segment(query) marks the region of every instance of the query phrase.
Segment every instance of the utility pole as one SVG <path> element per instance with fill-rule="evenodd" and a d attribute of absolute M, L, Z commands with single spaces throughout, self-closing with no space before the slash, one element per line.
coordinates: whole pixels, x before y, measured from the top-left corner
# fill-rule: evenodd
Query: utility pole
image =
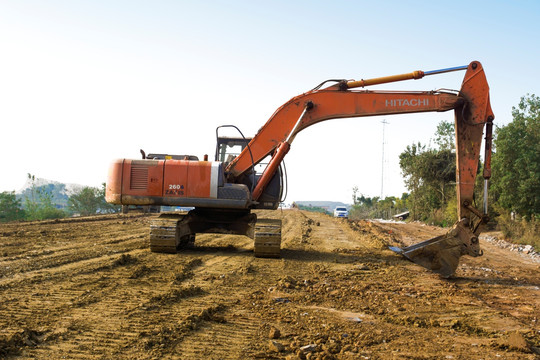
<path fill-rule="evenodd" d="M 386 124 L 390 124 L 384 119 L 381 122 L 383 125 L 382 147 L 382 155 L 381 174 L 381 190 L 380 199 L 383 200 L 384 188 L 384 163 L 385 159 L 384 155 L 385 145 L 385 128 Z"/>

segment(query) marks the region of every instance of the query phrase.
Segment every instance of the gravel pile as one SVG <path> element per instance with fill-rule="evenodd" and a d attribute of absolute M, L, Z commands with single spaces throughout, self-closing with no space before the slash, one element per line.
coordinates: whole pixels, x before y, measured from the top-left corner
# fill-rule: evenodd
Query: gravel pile
<path fill-rule="evenodd" d="M 484 240 L 501 248 L 510 250 L 511 251 L 519 253 L 526 257 L 530 258 L 534 261 L 540 263 L 540 253 L 536 251 L 532 245 L 524 245 L 511 243 L 507 241 L 494 236 L 484 234 L 480 235 L 480 239 Z"/>

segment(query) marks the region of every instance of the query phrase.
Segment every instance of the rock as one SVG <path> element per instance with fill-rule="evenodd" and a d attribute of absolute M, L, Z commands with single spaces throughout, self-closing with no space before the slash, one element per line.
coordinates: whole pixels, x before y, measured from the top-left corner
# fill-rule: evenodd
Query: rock
<path fill-rule="evenodd" d="M 359 270 L 364 270 L 362 271 L 370 270 L 370 268 L 365 264 L 360 264 L 356 266 L 356 269 Z"/>
<path fill-rule="evenodd" d="M 533 246 L 531 245 L 527 245 L 523 247 L 523 253 L 528 254 L 530 254 L 533 250 Z"/>
<path fill-rule="evenodd" d="M 277 297 L 279 298 L 274 298 L 274 301 L 280 303 L 289 303 L 290 301 L 289 299 L 285 298 Z"/>
<path fill-rule="evenodd" d="M 290 276 L 286 276 L 286 277 L 282 279 L 278 282 L 278 286 L 282 287 L 283 288 L 291 289 L 295 287 L 297 285 L 295 279 Z"/>
<path fill-rule="evenodd" d="M 317 345 L 315 344 L 310 344 L 308 345 L 303 346 L 299 349 L 302 350 L 304 352 L 315 352 L 317 349 Z"/>
<path fill-rule="evenodd" d="M 272 327 L 269 332 L 268 337 L 271 339 L 276 339 L 280 338 L 281 334 L 279 330 L 273 327 Z"/>
<path fill-rule="evenodd" d="M 276 341 L 272 340 L 269 344 L 270 349 L 277 352 L 283 352 L 285 349 L 284 345 Z"/>
<path fill-rule="evenodd" d="M 527 351 L 529 348 L 526 340 L 525 339 L 519 332 L 515 331 L 515 332 L 510 333 L 508 339 L 508 345 L 512 348 L 519 349 L 517 350 Z"/>
<path fill-rule="evenodd" d="M 332 296 L 337 296 L 341 294 L 341 291 L 339 290 L 334 290 L 330 292 L 329 295 Z"/>

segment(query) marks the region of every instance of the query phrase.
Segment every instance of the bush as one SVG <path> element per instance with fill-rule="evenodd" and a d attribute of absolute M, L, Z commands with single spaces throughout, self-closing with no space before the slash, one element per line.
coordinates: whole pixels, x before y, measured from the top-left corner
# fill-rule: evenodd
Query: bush
<path fill-rule="evenodd" d="M 458 198 L 454 197 L 446 204 L 446 207 L 444 213 L 444 220 L 446 225 L 443 226 L 450 226 L 454 224 L 458 219 L 457 212 L 458 212 L 457 205 L 457 199 Z"/>
<path fill-rule="evenodd" d="M 534 217 L 530 220 L 528 220 L 524 217 L 516 216 L 513 220 L 511 215 L 508 211 L 501 209 L 497 209 L 500 214 L 496 219 L 498 224 L 499 229 L 503 234 L 505 238 L 512 242 L 519 244 L 528 244 L 535 247 L 536 251 L 540 251 L 540 220 Z"/>
<path fill-rule="evenodd" d="M 4 192 L 0 193 L 0 222 L 6 222 L 20 220 L 24 219 L 26 215 L 25 211 L 21 207 L 20 200 L 17 199 L 14 191 L 10 192 Z"/>
<path fill-rule="evenodd" d="M 37 187 L 35 183 L 35 176 L 28 173 L 28 178 L 32 184 L 28 192 L 25 196 L 25 202 L 24 206 L 26 214 L 26 220 L 40 220 L 64 218 L 67 214 L 62 210 L 57 208 L 53 203 L 51 194 L 47 192 L 47 189 L 43 187 Z"/>

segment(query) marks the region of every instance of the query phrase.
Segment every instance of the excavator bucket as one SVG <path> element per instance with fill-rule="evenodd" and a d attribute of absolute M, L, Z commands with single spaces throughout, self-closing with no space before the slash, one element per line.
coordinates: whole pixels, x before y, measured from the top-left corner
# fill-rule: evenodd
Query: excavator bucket
<path fill-rule="evenodd" d="M 455 224 L 453 228 L 445 234 L 404 248 L 394 247 L 390 247 L 390 249 L 411 261 L 435 272 L 446 278 L 452 276 L 457 268 L 461 255 L 469 255 L 474 257 L 482 255 L 477 237 L 466 225 L 466 221 L 462 221 Z"/>

